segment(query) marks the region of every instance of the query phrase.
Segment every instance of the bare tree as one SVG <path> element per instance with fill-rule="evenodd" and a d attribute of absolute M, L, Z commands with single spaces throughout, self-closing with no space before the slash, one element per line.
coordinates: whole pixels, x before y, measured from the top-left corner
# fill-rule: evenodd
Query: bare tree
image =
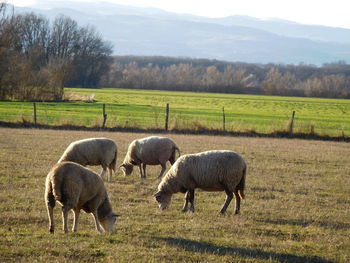
<path fill-rule="evenodd" d="M 85 88 L 97 87 L 100 80 L 103 74 L 108 71 L 111 60 L 110 56 L 112 52 L 112 47 L 110 43 L 103 41 L 101 36 L 97 33 L 95 29 L 91 27 L 84 27 L 79 29 L 77 36 L 77 41 L 75 44 L 75 53 L 73 59 L 73 63 L 75 71 L 75 75 L 70 83 L 73 85 L 78 85 Z"/>
<path fill-rule="evenodd" d="M 50 47 L 49 51 L 50 57 L 58 58 L 60 59 L 65 58 L 69 58 L 73 57 L 76 53 L 78 48 L 79 29 L 78 28 L 77 22 L 66 16 L 60 15 L 54 20 L 51 33 L 50 40 Z"/>
<path fill-rule="evenodd" d="M 80 28 L 75 21 L 63 15 L 59 16 L 54 20 L 51 28 L 47 19 L 42 16 L 31 13 L 16 15 L 7 11 L 7 5 L 1 1 L 0 6 L 0 99 L 18 99 L 22 100 L 41 99 L 52 99 L 57 100 L 62 98 L 64 85 L 70 83 L 84 87 L 96 87 L 103 73 L 108 72 L 109 56 L 112 52 L 111 46 L 102 40 L 101 36 L 91 28 Z"/>

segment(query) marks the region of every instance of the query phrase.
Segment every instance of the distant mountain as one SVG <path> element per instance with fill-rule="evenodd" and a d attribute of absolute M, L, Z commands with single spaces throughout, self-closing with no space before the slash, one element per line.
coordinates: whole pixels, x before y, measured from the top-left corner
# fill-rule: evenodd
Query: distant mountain
<path fill-rule="evenodd" d="M 350 44 L 350 30 L 342 28 L 331 27 L 315 25 L 308 25 L 300 24 L 286 20 L 276 19 L 264 20 L 246 16 L 229 16 L 229 17 L 214 19 L 212 21 L 219 24 L 226 25 L 238 25 L 245 26 L 267 31 L 276 34 L 289 37 L 305 38 L 317 41 L 330 42 L 346 43 Z"/>
<path fill-rule="evenodd" d="M 319 65 L 340 60 L 350 62 L 350 30 L 346 29 L 318 26 L 304 25 L 282 20 L 263 20 L 242 16 L 234 16 L 215 19 L 167 12 L 156 8 L 140 8 L 101 2 L 88 3 L 65 1 L 40 1 L 29 8 L 16 8 L 17 12 L 31 11 L 42 14 L 51 19 L 60 14 L 66 15 L 74 19 L 81 25 L 92 25 L 108 40 L 114 45 L 114 51 L 116 55 L 178 56 L 182 57 L 205 58 L 232 61 L 238 61 L 256 63 L 291 63 L 295 64 L 302 63 Z"/>

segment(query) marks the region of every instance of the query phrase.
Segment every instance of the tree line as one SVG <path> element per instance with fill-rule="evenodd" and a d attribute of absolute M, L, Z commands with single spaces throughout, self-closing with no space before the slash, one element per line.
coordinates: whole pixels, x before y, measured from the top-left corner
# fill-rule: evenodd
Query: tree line
<path fill-rule="evenodd" d="M 272 64 L 261 64 L 175 57 L 149 56 L 112 56 L 112 47 L 94 28 L 89 26 L 81 27 L 72 19 L 63 15 L 57 17 L 51 22 L 43 16 L 33 13 L 17 14 L 3 2 L 0 5 L 0 99 L 19 100 L 59 100 L 63 98 L 64 86 L 90 88 L 106 87 L 136 89 L 154 89 L 163 90 L 254 94 L 319 97 L 342 98 L 350 98 L 350 65 L 340 61 L 319 66 L 302 64 L 296 65 Z"/>
<path fill-rule="evenodd" d="M 174 58 L 166 57 L 115 56 L 108 73 L 101 78 L 101 85 L 107 87 L 139 89 L 153 89 L 210 92 L 233 93 L 256 94 L 291 96 L 324 97 L 335 98 L 350 98 L 350 66 L 341 61 L 333 63 L 325 64 L 321 67 L 310 65 L 259 64 L 226 62 L 206 59 Z"/>
<path fill-rule="evenodd" d="M 33 100 L 62 100 L 64 86 L 77 86 L 86 88 L 97 87 L 102 75 L 108 71 L 112 50 L 111 45 L 103 40 L 99 33 L 93 28 L 88 26 L 84 27 L 79 26 L 76 21 L 63 15 L 56 17 L 52 23 L 44 17 L 35 13 L 15 14 L 12 8 L 3 2 L 0 6 L 0 99 Z"/>

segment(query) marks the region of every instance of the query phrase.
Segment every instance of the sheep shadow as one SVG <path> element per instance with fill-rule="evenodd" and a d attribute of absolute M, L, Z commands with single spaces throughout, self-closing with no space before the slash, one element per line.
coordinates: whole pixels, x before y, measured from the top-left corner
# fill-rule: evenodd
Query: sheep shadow
<path fill-rule="evenodd" d="M 238 256 L 255 259 L 275 260 L 280 262 L 291 263 L 306 263 L 304 262 L 313 263 L 334 263 L 334 262 L 319 257 L 305 256 L 298 256 L 291 254 L 268 252 L 257 249 L 251 249 L 235 247 L 228 247 L 216 245 L 207 242 L 203 242 L 191 240 L 180 238 L 172 238 L 156 237 L 155 239 L 165 242 L 172 246 L 176 246 L 187 251 L 193 252 L 206 253 L 223 256 L 227 255 Z"/>
<path fill-rule="evenodd" d="M 293 225 L 298 226 L 305 227 L 309 226 L 313 224 L 320 227 L 326 228 L 332 230 L 345 230 L 350 228 L 350 224 L 341 222 L 334 222 L 322 220 L 321 221 L 317 220 L 312 220 L 292 219 L 289 220 L 281 219 L 274 220 L 270 219 L 264 219 L 256 221 L 260 222 L 279 225 Z"/>

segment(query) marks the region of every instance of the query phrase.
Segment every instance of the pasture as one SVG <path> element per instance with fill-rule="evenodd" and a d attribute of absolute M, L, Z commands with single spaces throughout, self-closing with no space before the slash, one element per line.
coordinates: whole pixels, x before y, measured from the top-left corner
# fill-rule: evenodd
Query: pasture
<path fill-rule="evenodd" d="M 223 130 L 222 108 L 224 107 L 225 115 L 225 130 L 231 132 L 243 132 L 272 133 L 278 131 L 286 131 L 293 111 L 295 112 L 294 132 L 298 133 L 326 135 L 340 137 L 349 136 L 350 126 L 349 114 L 350 110 L 350 100 L 285 97 L 269 96 L 225 94 L 182 92 L 177 92 L 150 90 L 106 89 L 70 89 L 66 88 L 67 98 L 77 101 L 57 102 L 37 102 L 37 122 L 41 124 L 58 125 L 75 125 L 93 127 L 101 127 L 103 121 L 102 112 L 102 104 L 106 104 L 107 121 L 106 127 L 154 129 L 164 129 L 166 104 L 170 104 L 169 129 L 192 130 L 208 129 Z M 33 122 L 33 102 L 18 102 L 0 101 L 0 121 L 19 122 Z M 96 99 L 94 103 L 84 102 L 92 98 Z"/>
<path fill-rule="evenodd" d="M 70 142 L 83 138 L 104 136 L 116 141 L 119 148 L 117 165 L 122 162 L 128 145 L 133 139 L 148 136 L 150 134 L 134 133 L 42 130 L 34 129 L 14 129 L 0 128 L 0 262 L 218 262 L 276 262 L 299 263 L 310 262 L 345 263 L 350 261 L 350 180 L 349 143 L 305 140 L 168 134 L 179 146 L 182 154 L 198 152 L 211 149 L 227 149 L 236 151 L 244 157 L 248 165 L 246 199 L 241 202 L 241 215 L 233 216 L 233 203 L 229 206 L 227 215 L 221 217 L 218 212 L 225 199 L 224 192 L 210 192 L 196 191 L 196 213 L 181 213 L 184 195 L 180 193 L 176 194 L 168 210 L 161 212 L 152 196 L 159 182 L 156 177 L 161 169 L 157 166 L 147 168 L 149 176 L 145 179 L 139 178 L 137 168 L 130 177 L 123 177 L 121 171 L 106 185 L 115 211 L 122 214 L 113 235 L 95 232 L 92 216 L 82 213 L 80 218 L 79 232 L 64 234 L 61 228 L 61 212 L 58 204 L 54 211 L 56 231 L 53 235 L 48 232 L 48 220 L 44 200 L 44 186 L 46 175 Z M 70 216 L 69 228 L 73 223 Z M 99 172 L 100 168 L 90 167 Z"/>

